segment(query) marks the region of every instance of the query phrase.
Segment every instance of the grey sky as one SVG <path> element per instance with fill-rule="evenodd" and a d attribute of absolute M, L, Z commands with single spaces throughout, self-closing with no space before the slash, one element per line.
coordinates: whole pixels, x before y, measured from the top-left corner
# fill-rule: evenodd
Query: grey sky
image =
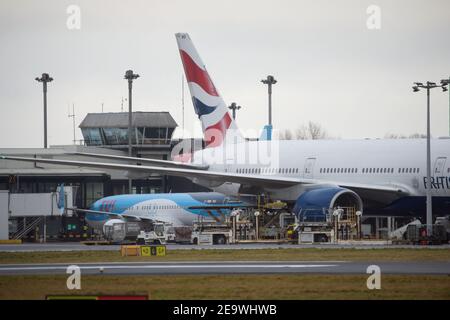
<path fill-rule="evenodd" d="M 123 76 L 126 69 L 131 68 L 142 76 L 134 84 L 134 110 L 151 111 L 169 110 L 181 127 L 181 80 L 182 68 L 174 36 L 175 32 L 189 32 L 217 87 L 227 103 L 237 102 L 244 107 L 238 113 L 238 125 L 243 129 L 259 130 L 267 120 L 266 89 L 259 80 L 272 73 L 279 81 L 274 88 L 274 127 L 294 129 L 310 120 L 321 123 L 332 136 L 344 138 L 382 137 L 387 133 L 408 134 L 425 131 L 425 92 L 413 94 L 411 88 L 413 81 L 439 80 L 450 75 L 450 1 L 366 1 L 362 0 L 346 1 L 207 1 L 110 1 L 41 1 L 1 0 L 0 5 L 0 63 L 2 74 L 0 81 L 1 110 L 0 147 L 39 147 L 43 145 L 42 88 L 33 78 L 46 71 L 55 79 L 49 86 L 49 144 L 70 144 L 72 139 L 72 123 L 68 116 L 68 105 L 75 102 L 77 126 L 87 112 L 101 112 L 102 102 L 106 112 L 120 111 L 121 98 L 127 96 L 127 86 Z M 435 89 L 432 94 L 432 123 L 434 136 L 448 135 L 448 94 Z M 71 3 L 81 7 L 81 30 L 69 30 L 66 26 L 67 8 Z M 371 3 L 381 7 L 381 30 L 368 30 L 366 9 Z M 186 91 L 186 130 L 191 131 L 199 125 Z M 77 128 L 77 139 L 81 139 L 81 132 Z"/>

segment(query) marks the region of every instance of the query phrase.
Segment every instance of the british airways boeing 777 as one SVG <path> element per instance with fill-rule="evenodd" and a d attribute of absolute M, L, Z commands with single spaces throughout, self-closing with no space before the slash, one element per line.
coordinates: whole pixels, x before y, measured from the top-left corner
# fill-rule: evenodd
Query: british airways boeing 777
<path fill-rule="evenodd" d="M 426 180 L 426 143 L 425 139 L 374 140 L 254 141 L 248 141 L 240 133 L 235 122 L 229 114 L 227 106 L 212 81 L 188 34 L 178 33 L 176 38 L 196 114 L 201 122 L 207 147 L 191 154 L 191 163 L 180 163 L 169 161 L 90 154 L 84 155 L 137 163 L 142 165 L 102 162 L 77 161 L 3 156 L 2 159 L 125 170 L 151 174 L 156 173 L 186 177 L 199 184 L 229 195 L 240 193 L 266 194 L 272 198 L 289 202 L 292 210 L 296 213 L 316 208 L 352 207 L 364 213 L 390 215 L 425 215 L 425 192 L 428 185 L 432 189 L 434 214 L 448 214 L 450 210 L 450 139 L 431 139 L 432 168 L 431 181 Z"/>

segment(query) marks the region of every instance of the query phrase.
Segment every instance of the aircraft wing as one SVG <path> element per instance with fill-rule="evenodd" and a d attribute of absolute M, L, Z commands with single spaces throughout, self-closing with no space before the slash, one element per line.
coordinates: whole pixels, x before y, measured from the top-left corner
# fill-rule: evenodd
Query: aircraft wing
<path fill-rule="evenodd" d="M 121 215 L 120 214 L 103 211 L 92 210 L 88 209 L 72 208 L 67 208 L 67 210 L 71 211 L 87 213 L 91 214 L 95 214 L 102 215 L 107 214 L 109 217 L 114 218 L 120 219 L 121 217 Z"/>
<path fill-rule="evenodd" d="M 362 184 L 343 181 L 334 181 L 315 179 L 309 179 L 290 177 L 263 175 L 253 175 L 232 173 L 215 171 L 183 168 L 173 168 L 154 166 L 136 165 L 112 163 L 79 161 L 52 159 L 19 157 L 11 156 L 0 156 L 0 159 L 53 164 L 70 166 L 102 168 L 116 170 L 125 170 L 151 174 L 156 173 L 175 176 L 180 176 L 192 179 L 194 183 L 198 180 L 206 180 L 219 183 L 231 182 L 246 185 L 255 185 L 268 188 L 284 188 L 294 186 L 300 184 L 312 185 L 323 184 L 335 185 L 352 189 L 355 191 L 359 190 L 363 192 L 390 194 L 395 196 L 411 194 L 409 190 L 403 186 Z"/>
<path fill-rule="evenodd" d="M 156 173 L 168 175 L 185 177 L 193 179 L 205 179 L 219 183 L 230 182 L 245 184 L 254 184 L 269 187 L 287 187 L 302 183 L 300 179 L 288 177 L 253 175 L 248 175 L 215 171 L 194 169 L 178 168 L 171 168 L 154 166 L 136 165 L 113 163 L 97 162 L 79 161 L 55 159 L 36 158 L 32 158 L 9 156 L 0 156 L 0 159 L 22 161 L 29 162 L 82 167 L 90 167 L 117 170 L 125 170 L 151 174 Z"/>
<path fill-rule="evenodd" d="M 187 208 L 192 210 L 195 209 L 214 210 L 228 209 L 245 208 L 252 208 L 256 206 L 249 204 L 224 204 L 222 205 L 208 205 L 194 206 L 190 206 Z"/>
<path fill-rule="evenodd" d="M 185 168 L 201 170 L 207 170 L 209 166 L 204 166 L 187 163 L 184 163 L 166 160 L 154 159 L 133 157 L 102 154 L 92 153 L 76 152 L 71 153 L 65 153 L 71 155 L 77 155 L 95 158 L 104 159 L 116 160 L 123 161 L 133 164 L 139 163 L 142 164 L 147 164 L 152 166 L 156 166 L 176 168 Z"/>
<path fill-rule="evenodd" d="M 111 218 L 124 219 L 122 218 L 129 219 L 135 221 L 142 221 L 142 220 L 151 222 L 155 221 L 145 216 L 138 216 L 126 214 L 121 214 L 104 211 L 100 211 L 87 209 L 73 208 L 67 208 L 67 210 L 92 214 L 104 215 L 105 214 L 109 216 Z"/>

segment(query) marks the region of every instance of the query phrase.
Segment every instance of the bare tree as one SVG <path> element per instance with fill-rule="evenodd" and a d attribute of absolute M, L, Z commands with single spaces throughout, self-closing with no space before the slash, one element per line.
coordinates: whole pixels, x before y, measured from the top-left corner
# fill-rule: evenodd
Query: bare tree
<path fill-rule="evenodd" d="M 325 139 L 329 136 L 328 135 L 324 129 L 322 128 L 320 124 L 309 121 L 307 125 L 301 125 L 296 131 L 296 138 L 299 140 L 312 140 Z"/>
<path fill-rule="evenodd" d="M 426 138 L 426 135 L 424 134 L 417 133 L 411 134 L 408 136 L 401 134 L 400 134 L 389 133 L 385 135 L 385 139 L 421 139 Z"/>
<path fill-rule="evenodd" d="M 409 138 L 414 139 L 423 139 L 427 138 L 427 135 L 425 134 L 416 133 L 409 135 Z"/>
<path fill-rule="evenodd" d="M 293 135 L 291 131 L 288 129 L 286 129 L 282 131 L 281 130 L 277 132 L 277 136 L 278 140 L 291 140 L 293 139 Z"/>

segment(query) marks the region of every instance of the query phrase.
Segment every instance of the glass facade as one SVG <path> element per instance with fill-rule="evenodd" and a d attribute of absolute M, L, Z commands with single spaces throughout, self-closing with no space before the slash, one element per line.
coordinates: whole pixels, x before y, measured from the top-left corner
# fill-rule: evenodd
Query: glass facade
<path fill-rule="evenodd" d="M 83 128 L 82 131 L 83 136 L 86 144 L 90 146 L 100 145 L 104 144 L 101 137 L 101 133 L 99 128 Z"/>
<path fill-rule="evenodd" d="M 128 145 L 128 128 L 83 128 L 82 131 L 86 145 L 90 146 L 109 145 Z M 166 145 L 170 144 L 174 128 L 159 128 L 139 127 L 133 129 L 132 145 L 147 145 L 151 144 Z"/>
<path fill-rule="evenodd" d="M 103 198 L 104 193 L 103 190 L 103 183 L 93 182 L 89 182 L 87 183 L 86 184 L 86 204 L 89 206 L 94 202 L 99 199 Z"/>
<path fill-rule="evenodd" d="M 124 145 L 128 144 L 128 129 L 118 128 L 102 128 L 103 131 L 107 145 Z M 135 145 L 136 141 L 135 137 L 132 137 L 132 143 Z"/>

